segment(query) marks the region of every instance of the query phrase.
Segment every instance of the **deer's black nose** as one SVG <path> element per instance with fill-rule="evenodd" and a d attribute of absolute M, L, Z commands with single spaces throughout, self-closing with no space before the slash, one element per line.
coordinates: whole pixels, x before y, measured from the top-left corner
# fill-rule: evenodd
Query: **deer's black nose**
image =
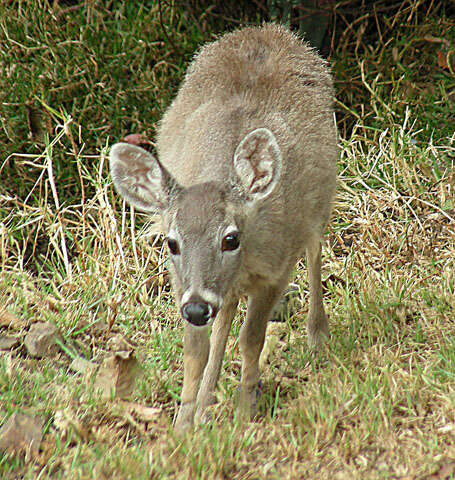
<path fill-rule="evenodd" d="M 205 326 L 209 320 L 212 313 L 212 309 L 208 303 L 202 302 L 189 302 L 182 306 L 181 311 L 182 317 L 186 320 L 193 325 L 198 326 Z"/>

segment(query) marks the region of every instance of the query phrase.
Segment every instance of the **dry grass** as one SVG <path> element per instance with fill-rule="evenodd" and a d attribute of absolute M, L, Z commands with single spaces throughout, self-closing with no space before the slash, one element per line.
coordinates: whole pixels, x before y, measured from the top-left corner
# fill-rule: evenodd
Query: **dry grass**
<path fill-rule="evenodd" d="M 181 439 L 175 437 L 170 424 L 177 408 L 182 378 L 182 334 L 167 280 L 164 251 L 142 215 L 136 219 L 114 194 L 106 168 L 107 144 L 132 130 L 153 136 L 153 124 L 170 97 L 167 84 L 177 85 L 185 61 L 163 37 L 157 9 L 143 7 L 148 26 L 132 8 L 115 9 L 82 2 L 66 13 L 70 18 L 67 32 L 52 31 L 52 15 L 59 15 L 59 7 L 44 9 L 42 23 L 54 36 L 44 35 L 35 46 L 18 23 L 29 25 L 37 10 L 16 9 L 15 24 L 1 21 L 8 46 L 28 45 L 15 53 L 3 51 L 1 63 L 14 73 L 26 66 L 57 76 L 52 80 L 60 90 L 42 93 L 39 125 L 48 135 L 37 138 L 27 125 L 27 84 L 17 84 L 17 102 L 6 99 L 1 133 L 6 155 L 0 158 L 0 256 L 0 333 L 18 337 L 20 345 L 2 353 L 0 360 L 0 425 L 17 409 L 41 417 L 46 427 L 38 456 L 0 454 L 0 478 L 98 478 L 226 478 L 455 479 L 455 151 L 453 121 L 453 67 L 454 25 L 439 3 L 403 2 L 403 8 L 375 20 L 375 14 L 358 21 L 358 29 L 341 28 L 332 59 L 337 80 L 341 152 L 339 188 L 324 256 L 325 297 L 333 335 L 325 351 L 314 357 L 306 349 L 305 325 L 307 285 L 304 263 L 297 265 L 295 278 L 300 300 L 297 311 L 285 323 L 271 327 L 274 344 L 263 370 L 264 392 L 256 421 L 241 425 L 234 414 L 240 366 L 236 336 L 243 314 L 238 315 L 228 345 L 212 423 Z M 147 421 L 125 408 L 118 398 L 101 399 L 93 389 L 92 378 L 69 369 L 73 357 L 83 357 L 98 365 L 115 350 L 133 350 L 144 370 L 129 401 L 160 409 Z M 40 360 L 29 357 L 22 341 L 31 324 L 43 321 L 55 322 L 63 337 L 51 355 Z M 177 6 L 164 4 L 162 14 L 173 43 L 189 54 L 204 35 L 186 23 Z M 85 39 L 87 53 L 66 64 L 68 72 L 79 67 L 82 85 L 69 83 L 65 73 L 51 67 L 54 52 L 64 52 L 64 38 L 74 36 L 73 24 Z M 105 41 L 105 65 L 99 60 L 97 32 L 111 32 Z M 34 47 L 48 48 L 49 60 L 39 66 Z M 135 41 L 143 35 L 152 40 L 149 54 Z M 124 64 L 132 65 L 131 82 L 123 79 Z M 450 68 L 441 64 L 437 52 L 446 52 Z M 115 32 L 130 31 L 127 43 L 122 43 Z M 162 63 L 148 70 L 147 55 Z M 63 95 L 65 85 L 83 88 Z M 5 19 L 14 7 L 2 7 Z M 85 98 L 98 81 L 104 84 Z M 372 35 L 375 22 L 382 35 Z M 13 92 L 7 81 L 4 91 Z"/>

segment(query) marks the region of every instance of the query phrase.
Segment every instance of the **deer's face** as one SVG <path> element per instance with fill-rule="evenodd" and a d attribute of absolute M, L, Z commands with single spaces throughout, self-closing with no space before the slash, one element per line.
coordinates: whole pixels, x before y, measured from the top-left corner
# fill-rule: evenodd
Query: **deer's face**
<path fill-rule="evenodd" d="M 244 223 L 239 203 L 231 200 L 230 195 L 215 183 L 205 183 L 196 185 L 185 190 L 174 201 L 171 208 L 163 216 L 167 243 L 171 261 L 171 273 L 182 317 L 195 326 L 205 326 L 213 320 L 221 307 L 225 297 L 233 286 L 240 267 L 243 252 L 242 233 Z"/>

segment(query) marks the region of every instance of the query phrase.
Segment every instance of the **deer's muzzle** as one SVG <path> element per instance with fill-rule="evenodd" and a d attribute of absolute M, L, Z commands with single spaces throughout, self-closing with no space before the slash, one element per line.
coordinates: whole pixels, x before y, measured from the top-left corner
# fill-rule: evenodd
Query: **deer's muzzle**
<path fill-rule="evenodd" d="M 210 304 L 206 302 L 201 299 L 191 299 L 181 307 L 181 314 L 184 319 L 193 325 L 201 327 L 207 325 L 210 319 L 216 315 L 216 309 Z"/>

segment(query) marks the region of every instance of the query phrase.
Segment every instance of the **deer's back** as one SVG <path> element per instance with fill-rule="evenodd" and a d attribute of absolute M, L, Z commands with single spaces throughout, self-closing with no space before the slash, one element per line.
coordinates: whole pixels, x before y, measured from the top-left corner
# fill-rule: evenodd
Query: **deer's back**
<path fill-rule="evenodd" d="M 163 118 L 158 135 L 158 152 L 161 160 L 182 184 L 186 186 L 208 180 L 223 181 L 231 173 L 234 150 L 248 132 L 261 127 L 269 128 L 276 138 L 283 154 L 283 171 L 281 180 L 269 203 L 269 211 L 288 229 L 291 237 L 301 237 L 302 228 L 321 230 L 328 220 L 331 198 L 335 187 L 336 137 L 333 115 L 333 93 L 331 76 L 325 61 L 297 37 L 282 27 L 270 24 L 262 27 L 250 27 L 225 35 L 215 42 L 203 47 L 192 62 L 177 96 Z M 302 211 L 308 219 L 308 226 L 302 226 Z"/>

